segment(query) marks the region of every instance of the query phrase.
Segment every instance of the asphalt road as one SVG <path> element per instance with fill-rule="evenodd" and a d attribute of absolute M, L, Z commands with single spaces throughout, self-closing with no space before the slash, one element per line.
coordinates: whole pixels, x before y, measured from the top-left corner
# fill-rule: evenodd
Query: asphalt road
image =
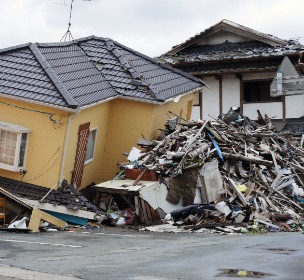
<path fill-rule="evenodd" d="M 273 233 L 250 235 L 222 235 L 195 233 L 162 233 L 140 232 L 130 229 L 108 228 L 90 231 L 72 232 L 63 231 L 32 234 L 0 232 L 0 280 L 11 280 L 15 279 L 30 280 L 42 279 L 53 280 L 66 280 L 85 279 L 89 280 L 112 279 L 141 280 L 190 279 L 228 279 L 239 279 L 238 274 L 243 278 L 250 279 L 257 277 L 265 279 L 304 280 L 304 235 L 298 232 L 292 233 Z M 254 275 L 257 271 L 260 275 Z"/>

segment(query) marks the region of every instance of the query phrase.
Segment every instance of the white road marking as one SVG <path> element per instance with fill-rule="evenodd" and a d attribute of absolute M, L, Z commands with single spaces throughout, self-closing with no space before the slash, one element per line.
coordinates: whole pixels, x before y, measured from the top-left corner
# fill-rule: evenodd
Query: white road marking
<path fill-rule="evenodd" d="M 138 237 L 138 235 L 132 235 L 120 234 L 116 234 L 102 233 L 86 232 L 81 232 L 84 234 L 88 234 L 101 235 L 112 236 L 127 237 Z"/>
<path fill-rule="evenodd" d="M 82 248 L 83 246 L 76 245 L 72 245 L 56 243 L 39 242 L 28 241 L 20 240 L 4 239 L 5 240 L 0 240 L 1 243 L 1 241 L 8 242 L 19 243 L 36 244 L 41 245 L 58 246 L 64 247 L 77 248 Z"/>

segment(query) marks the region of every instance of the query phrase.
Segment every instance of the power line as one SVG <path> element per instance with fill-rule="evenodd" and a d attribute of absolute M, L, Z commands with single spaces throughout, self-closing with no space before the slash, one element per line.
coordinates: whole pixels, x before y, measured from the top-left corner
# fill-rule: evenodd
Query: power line
<path fill-rule="evenodd" d="M 30 105 L 28 105 L 34 109 L 31 109 L 23 107 L 13 104 L 8 103 L 3 101 L 0 101 L 0 104 L 2 104 L 13 107 L 24 110 L 37 113 L 42 113 L 40 114 L 44 115 L 49 118 L 49 119 L 52 123 L 54 128 L 56 129 L 61 127 L 64 124 L 61 122 L 63 117 L 66 117 L 64 116 L 59 116 L 53 113 L 46 112 L 35 109 L 33 106 Z M 52 117 L 57 116 L 61 118 L 58 120 L 56 120 Z"/>
<path fill-rule="evenodd" d="M 60 147 L 58 147 L 54 154 L 51 157 L 37 175 L 27 180 L 23 180 L 26 182 L 29 182 L 39 178 L 43 176 L 45 174 L 58 162 L 60 154 L 58 154 L 58 155 L 50 166 L 45 170 L 45 169 L 49 163 L 51 163 L 52 160 L 59 151 L 60 153 Z"/>

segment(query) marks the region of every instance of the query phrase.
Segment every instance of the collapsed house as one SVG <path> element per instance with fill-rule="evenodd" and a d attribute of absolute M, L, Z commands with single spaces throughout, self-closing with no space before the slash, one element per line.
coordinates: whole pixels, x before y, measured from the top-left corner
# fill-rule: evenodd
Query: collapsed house
<path fill-rule="evenodd" d="M 0 187 L 17 196 L 23 195 L 32 200 L 32 204 L 56 213 L 70 215 L 72 210 L 61 205 L 72 205 L 71 201 L 81 200 L 78 194 L 71 193 L 67 198 L 69 192 L 79 191 L 94 182 L 98 183 L 112 178 L 115 174 L 114 169 L 116 162 L 124 159 L 122 152 L 139 138 L 141 134 L 151 138 L 167 120 L 166 111 L 171 110 L 177 113 L 183 112 L 185 118 L 190 118 L 193 100 L 205 85 L 203 81 L 157 61 L 110 39 L 92 36 L 70 42 L 50 43 L 28 43 L 0 50 Z M 61 186 L 64 180 L 74 187 L 69 190 Z M 86 210 L 87 205 L 81 205 L 79 211 Z M 79 217 L 88 219 L 87 214 L 83 213 Z M 78 216 L 76 209 L 71 216 Z M 10 222 L 9 216 L 5 222 Z"/>
<path fill-rule="evenodd" d="M 124 172 L 114 180 L 99 184 L 95 186 L 96 190 L 102 193 L 112 194 L 111 203 L 115 202 L 116 212 L 127 221 L 132 211 L 138 216 L 138 221 L 147 223 L 162 219 L 167 220 L 171 218 L 173 225 L 182 224 L 182 228 L 188 230 L 198 230 L 202 228 L 215 228 L 227 231 L 234 231 L 260 228 L 265 227 L 270 230 L 283 230 L 290 231 L 302 229 L 302 216 L 304 200 L 304 151 L 297 139 L 293 138 L 289 132 L 277 133 L 270 119 L 259 112 L 258 121 L 253 121 L 232 109 L 226 114 L 222 115 L 218 118 L 204 121 L 190 122 L 176 118 L 167 122 L 164 136 L 162 140 L 154 140 L 140 139 L 137 144 L 146 150 L 134 156 L 133 149 L 129 155 L 129 161 L 118 165 Z M 132 223 L 136 222 L 136 218 L 132 217 Z M 107 211 L 112 208 L 109 203 Z M 130 208 L 126 213 L 126 208 Z"/>

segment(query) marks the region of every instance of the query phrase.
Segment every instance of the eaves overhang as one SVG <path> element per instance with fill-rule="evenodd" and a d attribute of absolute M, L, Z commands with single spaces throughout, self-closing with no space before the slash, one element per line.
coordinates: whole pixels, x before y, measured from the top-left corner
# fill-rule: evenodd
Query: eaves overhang
<path fill-rule="evenodd" d="M 8 99 L 22 102 L 27 103 L 33 104 L 49 108 L 52 108 L 64 111 L 66 112 L 75 113 L 79 111 L 79 108 L 74 109 L 72 108 L 61 106 L 43 102 L 25 98 L 14 96 L 6 94 L 0 93 L 0 97 L 2 97 Z"/>

